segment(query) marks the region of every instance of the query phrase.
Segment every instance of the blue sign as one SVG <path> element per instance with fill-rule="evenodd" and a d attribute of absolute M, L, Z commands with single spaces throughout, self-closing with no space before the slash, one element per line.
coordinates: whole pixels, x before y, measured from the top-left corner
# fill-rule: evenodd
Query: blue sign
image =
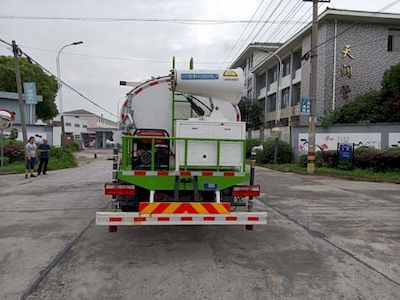
<path fill-rule="evenodd" d="M 37 104 L 38 100 L 36 89 L 36 85 L 35 82 L 24 82 L 23 85 L 24 89 L 24 93 L 25 103 L 28 104 L 33 104 L 33 105 Z"/>
<path fill-rule="evenodd" d="M 353 155 L 353 148 L 351 145 L 347 144 L 340 144 L 339 147 L 339 160 L 351 160 Z"/>
<path fill-rule="evenodd" d="M 311 102 L 310 98 L 306 97 L 303 97 L 301 100 L 300 110 L 301 114 L 306 115 L 310 115 L 311 109 Z"/>
<path fill-rule="evenodd" d="M 217 80 L 219 79 L 219 75 L 216 73 L 182 73 L 181 76 L 181 80 Z"/>
<path fill-rule="evenodd" d="M 215 183 L 204 183 L 204 190 L 207 191 L 216 191 L 217 189 L 217 184 Z"/>

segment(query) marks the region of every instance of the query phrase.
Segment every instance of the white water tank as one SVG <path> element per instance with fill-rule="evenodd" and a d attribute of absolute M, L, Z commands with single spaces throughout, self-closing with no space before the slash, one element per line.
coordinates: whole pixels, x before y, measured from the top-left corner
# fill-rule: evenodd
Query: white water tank
<path fill-rule="evenodd" d="M 239 102 L 244 86 L 244 76 L 243 71 L 240 67 L 236 69 L 216 70 L 172 70 L 172 87 L 176 92 L 180 92 L 184 94 L 195 95 L 206 97 L 216 98 L 225 101 L 236 104 Z"/>

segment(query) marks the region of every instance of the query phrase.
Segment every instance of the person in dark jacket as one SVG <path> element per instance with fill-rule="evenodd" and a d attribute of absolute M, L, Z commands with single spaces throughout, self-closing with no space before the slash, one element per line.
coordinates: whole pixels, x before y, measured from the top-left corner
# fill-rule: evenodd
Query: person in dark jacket
<path fill-rule="evenodd" d="M 47 167 L 49 159 L 49 153 L 50 147 L 47 143 L 47 139 L 43 139 L 42 143 L 38 146 L 39 158 L 40 162 L 39 163 L 38 171 L 37 175 L 40 175 L 42 172 L 43 170 L 43 175 L 46 175 L 47 173 Z"/>

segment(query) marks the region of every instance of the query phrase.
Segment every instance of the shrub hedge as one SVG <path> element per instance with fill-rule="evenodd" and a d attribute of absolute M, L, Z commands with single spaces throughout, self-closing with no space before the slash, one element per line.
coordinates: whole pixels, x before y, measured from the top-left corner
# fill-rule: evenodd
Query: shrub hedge
<path fill-rule="evenodd" d="M 368 169 L 377 172 L 400 171 L 400 149 L 393 148 L 382 150 L 371 148 L 360 147 L 355 150 L 354 154 L 353 161 L 339 161 L 337 151 L 330 151 L 318 152 L 316 156 L 316 167 L 325 167 L 343 169 L 348 170 L 353 168 Z M 299 159 L 298 165 L 302 167 L 307 167 L 307 155 L 302 155 Z"/>
<path fill-rule="evenodd" d="M 24 146 L 23 142 L 14 140 L 4 140 L 4 155 L 6 164 L 11 164 L 18 161 L 25 161 L 25 153 Z M 72 152 L 77 148 L 73 145 L 71 146 L 62 147 L 58 147 L 50 146 L 50 162 L 52 158 L 63 161 L 67 167 L 73 167 L 77 165 L 75 158 Z"/>
<path fill-rule="evenodd" d="M 266 164 L 268 164 L 273 163 L 274 159 L 274 153 L 275 141 L 271 140 L 268 140 L 268 141 L 261 143 L 264 147 L 264 151 L 257 154 L 257 158 L 256 159 L 257 163 Z M 277 161 L 279 164 L 292 162 L 293 158 L 293 151 L 291 147 L 288 143 L 279 140 L 278 143 L 278 157 Z"/>
<path fill-rule="evenodd" d="M 7 163 L 12 163 L 16 161 L 24 160 L 25 156 L 23 143 L 19 141 L 11 140 L 5 140 L 4 143 L 4 156 L 6 159 Z"/>

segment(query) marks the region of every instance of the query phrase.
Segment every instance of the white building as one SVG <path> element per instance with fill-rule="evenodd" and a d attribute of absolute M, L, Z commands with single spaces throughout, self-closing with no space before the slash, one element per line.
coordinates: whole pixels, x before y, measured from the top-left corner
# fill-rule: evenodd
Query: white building
<path fill-rule="evenodd" d="M 72 138 L 75 140 L 82 140 L 83 138 L 83 134 L 87 133 L 88 131 L 88 121 L 80 118 L 69 116 L 64 116 L 65 131 L 67 138 L 71 139 Z"/>
<path fill-rule="evenodd" d="M 256 85 L 254 73 L 252 71 L 253 67 L 257 65 L 262 62 L 265 58 L 269 56 L 279 48 L 283 44 L 277 43 L 257 43 L 250 43 L 246 48 L 235 60 L 231 65 L 230 68 L 235 68 L 240 67 L 244 70 L 245 80 L 245 86 L 242 95 L 243 97 L 253 101 L 256 99 Z"/>

